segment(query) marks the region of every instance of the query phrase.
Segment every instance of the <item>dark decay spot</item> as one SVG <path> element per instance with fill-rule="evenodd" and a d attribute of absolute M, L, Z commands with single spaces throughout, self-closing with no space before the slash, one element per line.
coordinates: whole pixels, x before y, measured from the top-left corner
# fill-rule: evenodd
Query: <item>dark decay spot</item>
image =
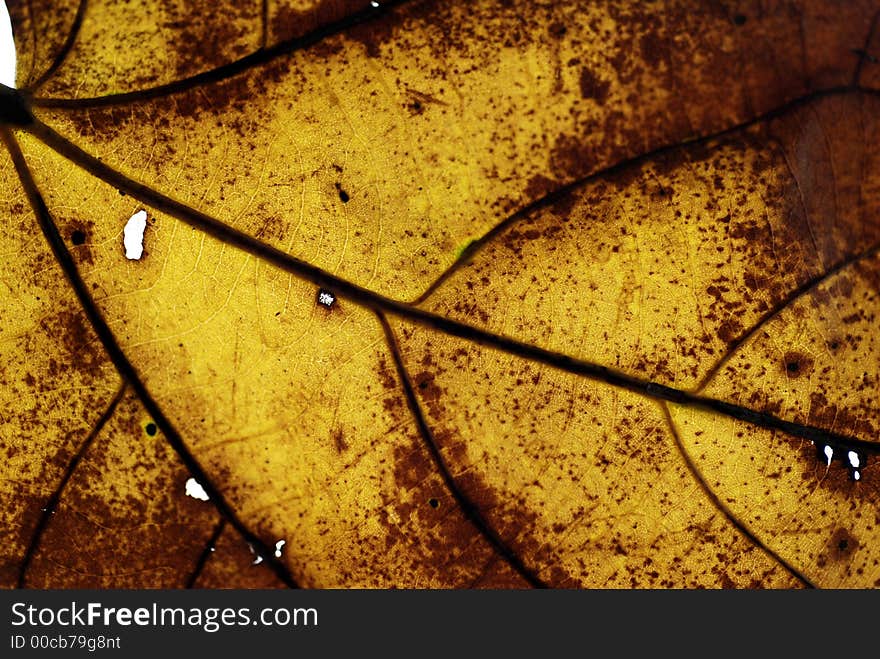
<path fill-rule="evenodd" d="M 341 184 L 337 182 L 335 185 L 336 189 L 337 189 L 340 200 L 344 203 L 348 202 L 350 198 L 347 192 L 342 188 Z"/>
<path fill-rule="evenodd" d="M 812 371 L 813 361 L 809 356 L 792 351 L 788 351 L 784 356 L 783 361 L 785 370 L 789 377 L 797 377 L 807 375 Z"/>
<path fill-rule="evenodd" d="M 652 31 L 649 31 L 642 35 L 640 42 L 642 57 L 645 62 L 652 67 L 656 66 L 664 62 L 670 61 L 670 37 L 665 37 Z"/>
<path fill-rule="evenodd" d="M 438 499 L 434 498 L 430 498 L 428 502 L 431 507 L 435 509 L 439 507 L 439 503 Z"/>
<path fill-rule="evenodd" d="M 337 429 L 333 434 L 334 447 L 338 453 L 342 453 L 348 448 L 348 444 L 346 440 L 343 432 L 341 429 Z"/>
<path fill-rule="evenodd" d="M 158 430 L 156 424 L 152 422 L 146 424 L 145 428 L 145 432 L 150 436 L 155 436 Z"/>
<path fill-rule="evenodd" d="M 526 200 L 531 201 L 543 198 L 560 187 L 562 185 L 553 179 L 537 174 L 530 178 L 525 189 Z"/>
<path fill-rule="evenodd" d="M 841 560 L 848 559 L 859 548 L 860 542 L 850 532 L 843 528 L 838 528 L 831 537 L 828 544 L 829 555 L 835 560 Z"/>
<path fill-rule="evenodd" d="M 81 245 L 85 243 L 86 239 L 86 235 L 84 231 L 78 229 L 71 232 L 71 242 L 75 245 Z"/>
<path fill-rule="evenodd" d="M 735 25 L 740 26 L 744 25 L 747 21 L 747 17 L 745 15 L 741 14 L 737 14 L 733 17 L 733 21 Z"/>
<path fill-rule="evenodd" d="M 434 374 L 427 371 L 423 371 L 414 377 L 414 381 L 421 393 L 422 400 L 430 407 L 439 403 L 443 392 L 440 387 L 436 384 Z"/>
<path fill-rule="evenodd" d="M 106 357 L 90 326 L 81 312 L 63 310 L 57 314 L 47 317 L 40 322 L 41 330 L 54 341 L 62 351 L 62 356 L 74 360 L 79 370 L 92 376 L 97 376 L 104 365 Z M 62 363 L 67 363 L 65 359 L 57 361 L 50 360 L 49 373 L 50 377 L 61 377 L 64 370 Z"/>
<path fill-rule="evenodd" d="M 567 32 L 566 26 L 562 23 L 557 21 L 550 24 L 548 28 L 548 31 L 551 36 L 558 39 L 563 37 Z"/>
<path fill-rule="evenodd" d="M 589 68 L 583 68 L 580 77 L 580 89 L 582 98 L 589 99 L 593 99 L 600 104 L 604 104 L 608 96 L 610 87 L 610 83 L 597 77 Z"/>
<path fill-rule="evenodd" d="M 733 318 L 730 318 L 720 325 L 717 330 L 719 338 L 727 344 L 732 344 L 743 333 L 743 326 L 739 321 Z"/>
<path fill-rule="evenodd" d="M 596 156 L 594 150 L 586 145 L 582 144 L 579 137 L 570 135 L 562 135 L 556 141 L 550 155 L 550 162 L 554 177 L 558 180 L 567 180 L 580 175 L 584 172 L 589 170 L 596 164 Z"/>

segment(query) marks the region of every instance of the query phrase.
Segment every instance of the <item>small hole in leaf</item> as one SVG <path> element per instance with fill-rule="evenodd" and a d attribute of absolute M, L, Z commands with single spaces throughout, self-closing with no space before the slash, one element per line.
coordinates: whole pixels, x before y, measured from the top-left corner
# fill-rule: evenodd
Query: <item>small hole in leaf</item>
<path fill-rule="evenodd" d="M 800 366 L 798 362 L 791 361 L 786 364 L 786 368 L 789 373 L 795 373 L 799 371 L 800 370 Z"/>
<path fill-rule="evenodd" d="M 185 485 L 185 494 L 193 498 L 203 501 L 209 501 L 209 496 L 206 492 L 203 487 L 196 479 L 191 477 L 187 481 Z"/>
<path fill-rule="evenodd" d="M 733 21 L 735 25 L 740 26 L 744 25 L 747 21 L 747 17 L 745 15 L 741 14 L 737 14 L 733 17 Z"/>
<path fill-rule="evenodd" d="M 130 217 L 124 228 L 124 236 L 123 240 L 126 258 L 133 260 L 138 260 L 142 257 L 144 249 L 143 246 L 144 234 L 147 224 L 147 214 L 145 210 L 139 210 Z"/>
<path fill-rule="evenodd" d="M 323 288 L 318 290 L 317 297 L 317 302 L 318 304 L 327 308 L 332 308 L 336 301 L 336 296 L 331 292 Z"/>
<path fill-rule="evenodd" d="M 428 502 L 431 507 L 435 509 L 439 507 L 439 501 L 435 498 L 430 498 Z"/>
<path fill-rule="evenodd" d="M 427 389 L 427 388 L 429 384 L 427 380 L 424 380 L 418 384 L 419 389 L 423 390 Z"/>
<path fill-rule="evenodd" d="M 86 238 L 86 234 L 81 230 L 77 229 L 72 232 L 71 237 L 71 242 L 75 245 L 81 245 L 85 243 Z"/>
<path fill-rule="evenodd" d="M 338 187 L 338 192 L 340 200 L 344 203 L 348 202 L 350 198 L 348 194 L 345 190 L 340 187 Z"/>
<path fill-rule="evenodd" d="M 145 429 L 146 433 L 150 436 L 155 436 L 157 432 L 158 429 L 155 423 L 149 422 L 151 423 L 146 424 Z"/>

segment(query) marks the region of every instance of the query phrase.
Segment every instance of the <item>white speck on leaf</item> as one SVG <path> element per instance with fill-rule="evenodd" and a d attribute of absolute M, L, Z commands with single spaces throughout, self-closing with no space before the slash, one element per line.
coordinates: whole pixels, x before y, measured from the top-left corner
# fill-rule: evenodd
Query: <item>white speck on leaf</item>
<path fill-rule="evenodd" d="M 185 491 L 186 495 L 199 500 L 208 501 L 209 497 L 200 483 L 193 478 L 189 478 L 185 485 Z"/>
<path fill-rule="evenodd" d="M 286 542 L 285 540 L 280 540 L 276 542 L 275 549 L 275 557 L 280 558 L 282 554 L 282 548 Z"/>
<path fill-rule="evenodd" d="M 139 260 L 143 253 L 143 238 L 146 227 L 147 213 L 143 210 L 139 210 L 128 219 L 124 231 L 124 240 L 125 254 L 128 259 L 135 260 Z"/>
<path fill-rule="evenodd" d="M 827 465 L 830 466 L 834 452 L 832 447 L 828 445 L 825 445 L 823 451 L 826 457 L 827 461 Z"/>

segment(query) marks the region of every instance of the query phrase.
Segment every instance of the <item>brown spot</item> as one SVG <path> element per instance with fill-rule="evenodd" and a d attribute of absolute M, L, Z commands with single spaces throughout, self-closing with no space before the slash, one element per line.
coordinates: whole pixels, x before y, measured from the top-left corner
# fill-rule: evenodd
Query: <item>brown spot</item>
<path fill-rule="evenodd" d="M 379 358 L 377 373 L 384 388 L 389 391 L 395 391 L 399 389 L 399 385 L 396 375 L 396 369 L 388 365 L 387 361 L 384 356 Z"/>
<path fill-rule="evenodd" d="M 525 194 L 527 202 L 532 202 L 541 199 L 561 185 L 558 182 L 542 175 L 538 174 L 530 178 L 525 189 Z"/>
<path fill-rule="evenodd" d="M 579 83 L 582 98 L 587 99 L 593 99 L 603 105 L 609 95 L 610 83 L 597 77 L 590 69 L 585 67 L 581 71 Z"/>
<path fill-rule="evenodd" d="M 814 362 L 812 358 L 802 353 L 790 351 L 784 355 L 783 362 L 783 367 L 788 377 L 793 378 L 804 376 L 808 376 L 812 371 Z"/>
<path fill-rule="evenodd" d="M 283 242 L 285 237 L 288 226 L 286 222 L 276 215 L 270 214 L 261 215 L 261 223 L 256 229 L 254 233 L 255 237 L 263 241 L 277 244 Z"/>
<path fill-rule="evenodd" d="M 559 217 L 567 221 L 575 204 L 577 203 L 578 199 L 577 195 L 570 190 L 566 190 L 554 198 L 549 207 L 550 211 Z"/>
<path fill-rule="evenodd" d="M 69 243 L 72 245 L 71 252 L 77 263 L 90 265 L 94 264 L 94 257 L 91 246 L 91 240 L 94 230 L 94 223 L 90 220 L 72 220 L 62 223 L 69 226 Z"/>
<path fill-rule="evenodd" d="M 670 49 L 668 39 L 660 35 L 657 31 L 649 30 L 644 33 L 641 37 L 640 44 L 642 57 L 647 64 L 655 67 L 664 62 L 669 62 L 670 58 Z"/>
<path fill-rule="evenodd" d="M 570 180 L 592 169 L 596 163 L 596 156 L 593 149 L 583 144 L 577 137 L 570 135 L 561 135 L 557 140 L 550 154 L 550 163 L 556 178 L 560 180 Z"/>
<path fill-rule="evenodd" d="M 334 444 L 334 448 L 336 449 L 337 453 L 343 453 L 349 447 L 345 439 L 344 433 L 341 429 L 337 429 L 333 432 L 332 436 Z"/>
<path fill-rule="evenodd" d="M 420 398 L 429 405 L 438 402 L 442 395 L 442 390 L 436 385 L 434 373 L 424 371 L 415 376 L 414 381 L 415 388 Z"/>
<path fill-rule="evenodd" d="M 764 225 L 759 225 L 753 221 L 748 222 L 734 223 L 729 224 L 729 237 L 736 239 L 743 239 L 750 243 L 759 243 L 770 239 L 769 229 Z"/>
<path fill-rule="evenodd" d="M 562 22 L 556 21 L 548 25 L 548 33 L 556 39 L 560 39 L 566 35 L 567 31 L 566 26 Z"/>
<path fill-rule="evenodd" d="M 78 369 L 90 375 L 98 376 L 107 359 L 98 339 L 86 321 L 84 313 L 69 311 L 62 311 L 57 314 L 42 320 L 41 325 L 42 330 L 55 340 L 63 350 L 61 355 L 65 365 L 55 364 L 56 369 L 66 369 L 68 364 L 76 363 Z"/>
<path fill-rule="evenodd" d="M 723 341 L 729 345 L 734 343 L 742 334 L 744 328 L 742 324 L 737 320 L 733 318 L 729 318 L 722 323 L 718 328 L 717 332 L 719 337 Z"/>
<path fill-rule="evenodd" d="M 821 391 L 817 391 L 810 394 L 810 410 L 808 424 L 828 429 L 833 429 L 837 432 L 850 435 L 856 437 L 871 438 L 876 436 L 877 431 L 871 418 L 856 415 L 847 405 L 838 405 L 829 401 Z"/>
<path fill-rule="evenodd" d="M 835 561 L 843 561 L 851 559 L 851 558 L 860 545 L 859 541 L 847 530 L 841 527 L 834 531 L 826 546 L 827 556 Z"/>

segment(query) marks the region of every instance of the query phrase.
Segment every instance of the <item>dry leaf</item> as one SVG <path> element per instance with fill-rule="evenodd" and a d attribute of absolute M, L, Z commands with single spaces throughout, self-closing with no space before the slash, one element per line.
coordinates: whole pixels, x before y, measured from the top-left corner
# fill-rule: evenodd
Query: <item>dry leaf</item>
<path fill-rule="evenodd" d="M 204 3 L 13 3 L 22 93 L 5 93 L 0 318 L 2 556 L 0 582 L 7 587 L 636 587 L 873 587 L 880 579 L 877 506 L 880 349 L 877 331 L 880 224 L 880 82 L 876 2 L 822 3 L 544 3 L 358 2 Z M 141 259 L 126 259 L 122 236 L 127 219 L 142 209 L 148 214 Z M 202 499 L 187 495 L 189 478 L 205 488 Z"/>

